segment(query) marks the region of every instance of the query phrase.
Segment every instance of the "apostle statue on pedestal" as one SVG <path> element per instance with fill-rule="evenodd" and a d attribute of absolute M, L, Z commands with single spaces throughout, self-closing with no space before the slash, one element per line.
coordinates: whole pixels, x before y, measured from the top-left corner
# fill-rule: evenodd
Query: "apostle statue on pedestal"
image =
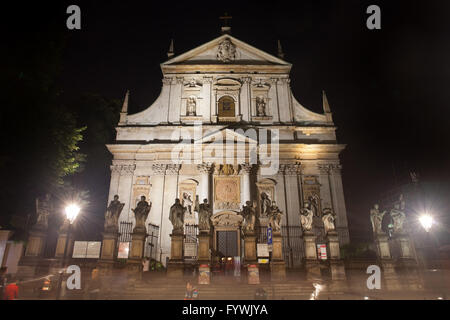
<path fill-rule="evenodd" d="M 393 230 L 394 234 L 400 234 L 404 232 L 403 227 L 404 222 L 406 219 L 405 211 L 401 210 L 401 203 L 396 203 L 393 209 L 391 209 L 390 214 L 393 221 Z"/>
<path fill-rule="evenodd" d="M 374 234 L 383 234 L 384 232 L 382 229 L 382 225 L 383 217 L 386 212 L 386 211 L 381 212 L 379 209 L 379 205 L 375 203 L 374 208 L 373 207 L 370 211 L 370 217 Z"/>
<path fill-rule="evenodd" d="M 243 228 L 244 232 L 254 232 L 256 217 L 256 212 L 254 204 L 253 205 L 251 201 L 246 201 L 246 205 L 244 205 L 242 210 L 240 214 L 243 216 L 244 220 Z"/>
<path fill-rule="evenodd" d="M 113 200 L 112 200 L 107 208 L 105 216 L 105 222 L 104 226 L 105 230 L 117 230 L 118 228 L 118 220 L 122 210 L 124 206 L 124 203 L 119 202 L 119 196 L 115 195 Z"/>
<path fill-rule="evenodd" d="M 277 206 L 275 201 L 272 201 L 271 208 L 270 206 L 269 222 L 269 226 L 272 228 L 273 232 L 279 232 L 281 229 L 281 221 L 282 213 Z"/>
<path fill-rule="evenodd" d="M 303 209 L 301 209 L 300 218 L 303 231 L 311 231 L 312 229 L 313 219 L 314 213 L 312 209 L 311 208 L 311 204 L 307 201 L 306 201 Z"/>
<path fill-rule="evenodd" d="M 51 210 L 51 199 L 50 194 L 46 194 L 44 198 L 36 198 L 36 207 L 37 221 L 35 227 L 38 227 L 46 229 L 48 228 L 48 218 L 50 214 Z"/>
<path fill-rule="evenodd" d="M 267 193 L 263 192 L 261 194 L 261 217 L 268 217 L 270 213 L 271 201 Z"/>
<path fill-rule="evenodd" d="M 181 205 L 180 200 L 181 199 L 175 198 L 175 203 L 171 206 L 169 215 L 169 219 L 171 222 L 173 226 L 173 232 L 178 232 L 183 233 L 184 231 L 184 216 L 186 209 Z"/>
<path fill-rule="evenodd" d="M 135 209 L 132 209 L 135 215 L 135 218 L 136 224 L 134 229 L 133 232 L 140 231 L 144 231 L 146 230 L 145 223 L 151 208 L 151 202 L 150 204 L 146 201 L 146 197 L 141 195 L 141 199 L 138 203 Z"/>
<path fill-rule="evenodd" d="M 199 204 L 198 198 L 197 196 L 196 203 L 196 207 L 198 212 L 199 226 L 199 230 L 204 231 L 209 231 L 211 226 L 210 219 L 212 215 L 212 211 L 209 204 L 207 199 L 204 199 L 202 204 Z"/>
<path fill-rule="evenodd" d="M 330 231 L 334 231 L 335 229 L 335 216 L 333 210 L 330 208 L 325 208 L 323 211 L 322 221 L 323 221 L 325 233 L 326 234 Z"/>

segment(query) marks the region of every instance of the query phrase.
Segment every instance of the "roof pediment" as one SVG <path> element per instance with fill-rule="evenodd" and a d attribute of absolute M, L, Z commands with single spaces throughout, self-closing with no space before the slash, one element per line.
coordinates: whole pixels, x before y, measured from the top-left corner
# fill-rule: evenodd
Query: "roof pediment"
<path fill-rule="evenodd" d="M 291 64 L 281 59 L 254 47 L 227 34 L 221 36 L 180 55 L 173 58 L 161 64 L 162 69 L 169 66 L 177 66 L 184 65 L 188 66 L 197 65 L 243 65 L 266 66 L 284 66 L 290 68 Z"/>

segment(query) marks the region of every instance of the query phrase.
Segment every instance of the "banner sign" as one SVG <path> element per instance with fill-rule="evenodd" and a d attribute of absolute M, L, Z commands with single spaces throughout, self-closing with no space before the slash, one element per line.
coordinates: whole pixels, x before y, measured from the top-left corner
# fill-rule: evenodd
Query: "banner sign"
<path fill-rule="evenodd" d="M 94 241 L 76 241 L 75 240 L 73 249 L 72 258 L 88 258 L 97 259 L 100 257 L 101 243 L 102 242 Z"/>
<path fill-rule="evenodd" d="M 322 260 L 327 260 L 327 251 L 326 244 L 317 244 L 317 246 L 318 258 Z"/>
<path fill-rule="evenodd" d="M 269 227 L 267 229 L 267 244 L 271 245 L 272 243 L 272 229 L 273 228 Z"/>
<path fill-rule="evenodd" d="M 258 243 L 257 246 L 257 256 L 260 257 L 269 257 L 269 246 L 268 244 L 264 244 Z"/>
<path fill-rule="evenodd" d="M 130 242 L 120 242 L 119 245 L 118 254 L 118 258 L 121 259 L 128 259 L 130 246 Z"/>

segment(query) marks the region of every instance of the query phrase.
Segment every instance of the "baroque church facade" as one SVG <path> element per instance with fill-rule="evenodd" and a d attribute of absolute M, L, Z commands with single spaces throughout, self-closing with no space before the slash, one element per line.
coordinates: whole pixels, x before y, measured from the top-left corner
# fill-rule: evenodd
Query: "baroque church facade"
<path fill-rule="evenodd" d="M 324 234 L 322 216 L 326 210 L 334 212 L 334 224 L 341 246 L 349 242 L 349 237 L 339 155 L 346 146 L 337 143 L 334 124 L 327 98 L 323 93 L 323 114 L 312 112 L 298 102 L 291 91 L 289 75 L 292 65 L 282 59 L 282 55 L 274 56 L 251 46 L 228 34 L 222 36 L 178 56 L 169 55 L 169 60 L 161 64 L 163 76 L 161 93 L 155 102 L 146 109 L 136 114 L 128 114 L 128 92 L 123 105 L 115 142 L 106 146 L 113 155 L 109 196 L 111 202 L 116 194 L 124 205 L 118 221 L 136 224 L 133 210 L 143 195 L 152 206 L 145 223 L 157 226 L 157 259 L 164 263 L 171 255 L 171 235 L 173 226 L 169 218 L 170 208 L 178 197 L 186 208 L 185 223 L 198 224 L 198 203 L 206 200 L 211 208 L 212 234 L 212 249 L 219 251 L 223 236 L 228 237 L 225 244 L 233 247 L 231 255 L 242 256 L 241 234 L 238 216 L 246 203 L 253 206 L 260 226 L 268 226 L 264 214 L 266 202 L 275 204 L 280 209 L 284 251 L 291 249 L 289 267 L 299 266 L 304 255 L 302 236 L 296 238 L 288 232 L 294 227 L 301 231 L 301 211 L 308 206 L 314 213 L 314 229 L 319 243 Z"/>

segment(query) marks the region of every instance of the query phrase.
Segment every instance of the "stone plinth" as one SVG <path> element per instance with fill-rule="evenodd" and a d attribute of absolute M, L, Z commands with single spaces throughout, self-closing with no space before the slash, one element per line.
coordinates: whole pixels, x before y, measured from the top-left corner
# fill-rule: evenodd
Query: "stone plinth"
<path fill-rule="evenodd" d="M 389 245 L 388 236 L 385 234 L 378 234 L 374 235 L 378 253 L 379 258 L 382 259 L 391 259 L 391 254 Z"/>
<path fill-rule="evenodd" d="M 306 271 L 307 279 L 309 280 L 316 279 L 321 277 L 319 262 L 317 258 L 316 236 L 311 231 L 306 231 L 303 235 L 305 252 L 304 265 Z"/>
<path fill-rule="evenodd" d="M 168 264 L 167 269 L 167 277 L 172 278 L 182 278 L 184 273 L 184 256 L 183 252 L 184 242 L 184 236 L 183 232 L 177 231 L 179 232 L 174 232 L 170 235 L 171 237 L 171 257 Z"/>
<path fill-rule="evenodd" d="M 47 230 L 39 228 L 33 228 L 30 232 L 26 249 L 24 256 L 29 257 L 41 257 L 45 246 L 45 242 L 47 235 Z"/>
<path fill-rule="evenodd" d="M 395 240 L 397 243 L 399 250 L 399 256 L 396 262 L 396 269 L 398 277 L 400 278 L 402 283 L 403 289 L 408 290 L 419 290 L 423 288 L 423 282 L 419 274 L 418 267 L 418 263 L 415 257 L 411 241 L 407 234 L 401 234 L 395 236 Z"/>
<path fill-rule="evenodd" d="M 396 266 L 395 262 L 391 259 L 382 259 L 381 262 L 382 270 L 382 274 L 384 281 L 384 288 L 388 290 L 401 290 L 402 288 L 401 284 L 399 279 L 395 268 Z"/>
<path fill-rule="evenodd" d="M 73 241 L 73 234 L 70 235 L 70 239 L 67 240 L 68 233 L 67 230 L 60 231 L 58 236 L 57 245 L 55 253 L 55 257 L 58 258 L 62 258 L 64 257 L 64 253 L 66 246 L 66 241 L 69 241 L 67 245 L 66 257 L 70 257 L 71 251 L 72 253 Z"/>
<path fill-rule="evenodd" d="M 143 266 L 142 264 L 143 260 L 144 248 L 146 236 L 147 236 L 145 230 L 137 230 L 135 229 L 132 234 L 131 250 L 130 251 L 129 257 L 127 261 L 127 270 L 130 276 L 140 278 Z"/>
<path fill-rule="evenodd" d="M 278 280 L 282 281 L 286 279 L 286 267 L 285 263 L 283 259 L 282 244 L 282 238 L 280 232 L 272 232 L 272 244 L 273 246 L 272 251 L 271 266 L 270 264 L 271 270 L 271 280 L 274 281 L 278 281 Z"/>
<path fill-rule="evenodd" d="M 198 236 L 199 241 L 198 252 L 198 262 L 201 263 L 209 263 L 210 259 L 210 232 L 201 230 Z"/>
<path fill-rule="evenodd" d="M 327 235 L 328 246 L 330 255 L 330 269 L 333 282 L 334 281 L 345 281 L 346 279 L 345 267 L 343 261 L 341 260 L 340 253 L 339 239 L 338 235 L 336 231 L 330 231 Z"/>
<path fill-rule="evenodd" d="M 411 243 L 409 236 L 406 234 L 401 234 L 396 236 L 395 235 L 395 240 L 398 244 L 399 249 L 399 257 L 400 259 L 415 260 Z"/>
<path fill-rule="evenodd" d="M 256 236 L 254 232 L 246 232 L 244 235 L 244 246 L 245 262 L 251 264 L 252 264 L 256 263 L 257 259 L 256 242 Z"/>
<path fill-rule="evenodd" d="M 113 269 L 117 256 L 117 243 L 119 235 L 117 231 L 105 231 L 103 234 L 103 238 L 100 258 L 97 264 L 100 274 L 103 276 L 112 274 Z"/>

